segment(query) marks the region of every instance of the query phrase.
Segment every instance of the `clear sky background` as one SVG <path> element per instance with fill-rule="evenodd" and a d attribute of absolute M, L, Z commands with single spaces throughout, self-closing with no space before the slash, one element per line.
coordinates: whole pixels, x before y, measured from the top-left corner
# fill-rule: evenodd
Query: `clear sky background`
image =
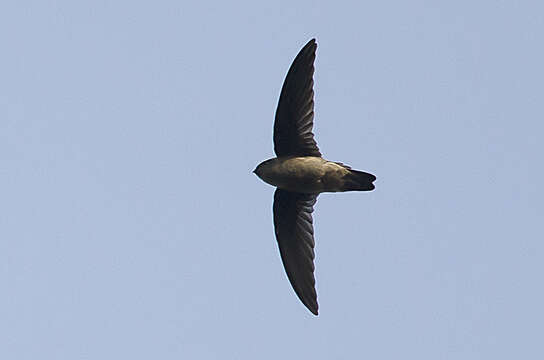
<path fill-rule="evenodd" d="M 541 1 L 335 1 L 200 1 L 2 1 L 0 8 L 0 359 L 543 359 L 544 239 L 543 99 L 544 89 L 544 6 Z M 377 175 L 375 192 L 320 195 L 315 208 L 316 274 L 321 315 L 314 317 L 300 304 L 283 271 L 272 226 L 272 188 L 251 173 L 257 163 L 273 156 L 272 126 L 279 93 L 287 69 L 301 47 L 314 36 L 318 42 L 315 79 L 316 109 L 314 133 L 325 157 Z"/>

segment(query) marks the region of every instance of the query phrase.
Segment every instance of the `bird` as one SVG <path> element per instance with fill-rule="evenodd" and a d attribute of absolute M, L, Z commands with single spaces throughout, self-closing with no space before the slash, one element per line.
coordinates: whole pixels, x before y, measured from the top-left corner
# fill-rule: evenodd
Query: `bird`
<path fill-rule="evenodd" d="M 311 39 L 298 53 L 288 71 L 282 87 L 275 115 L 273 134 L 274 149 L 276 157 L 261 162 L 253 172 L 263 181 L 276 187 L 273 203 L 273 222 L 281 259 L 288 278 L 296 294 L 300 300 L 312 314 L 318 316 L 318 306 L 314 272 L 315 245 L 312 214 L 318 195 L 325 192 L 370 191 L 375 188 L 373 182 L 377 179 L 374 175 L 366 172 L 355 170 L 345 164 L 324 159 L 318 147 L 313 135 L 314 103 L 313 78 L 317 44 L 315 39 Z"/>

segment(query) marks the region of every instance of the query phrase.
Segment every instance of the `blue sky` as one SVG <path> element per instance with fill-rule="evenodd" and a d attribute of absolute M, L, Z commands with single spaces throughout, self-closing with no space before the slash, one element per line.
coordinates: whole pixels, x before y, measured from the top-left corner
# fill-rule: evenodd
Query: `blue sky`
<path fill-rule="evenodd" d="M 542 359 L 544 246 L 542 225 L 544 205 L 542 153 L 544 73 L 544 6 L 538 1 L 287 2 L 71 1 L 4 1 L 0 7 L 0 255 L 0 357 L 4 359 L 267 359 L 288 358 L 339 359 Z M 313 317 L 296 298 L 283 271 L 273 232 L 271 211 L 273 190 L 250 172 L 260 161 L 273 156 L 272 125 L 279 92 L 289 65 L 300 48 L 312 37 L 317 37 L 315 138 L 325 157 L 377 175 L 376 190 L 368 193 L 323 194 L 315 205 L 316 271 L 320 316 Z"/>

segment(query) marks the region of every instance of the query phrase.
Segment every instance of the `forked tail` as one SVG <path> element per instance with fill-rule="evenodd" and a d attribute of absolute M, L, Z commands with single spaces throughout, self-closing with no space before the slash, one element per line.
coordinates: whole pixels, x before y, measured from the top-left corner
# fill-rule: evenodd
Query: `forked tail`
<path fill-rule="evenodd" d="M 375 176 L 369 173 L 364 172 L 350 169 L 348 174 L 343 177 L 344 182 L 342 191 L 372 191 L 375 187 L 372 182 L 376 180 Z"/>

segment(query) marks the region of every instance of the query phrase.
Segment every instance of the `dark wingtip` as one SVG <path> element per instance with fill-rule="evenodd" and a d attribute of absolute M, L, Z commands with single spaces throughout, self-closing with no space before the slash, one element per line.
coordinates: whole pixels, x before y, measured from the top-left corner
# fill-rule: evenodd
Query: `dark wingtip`
<path fill-rule="evenodd" d="M 310 311 L 313 315 L 318 316 L 318 307 L 317 299 L 312 299 L 314 300 L 307 301 L 307 299 L 301 299 L 306 308 Z"/>
<path fill-rule="evenodd" d="M 313 38 L 309 40 L 304 47 L 304 48 L 317 47 L 316 39 L 314 38 Z"/>

